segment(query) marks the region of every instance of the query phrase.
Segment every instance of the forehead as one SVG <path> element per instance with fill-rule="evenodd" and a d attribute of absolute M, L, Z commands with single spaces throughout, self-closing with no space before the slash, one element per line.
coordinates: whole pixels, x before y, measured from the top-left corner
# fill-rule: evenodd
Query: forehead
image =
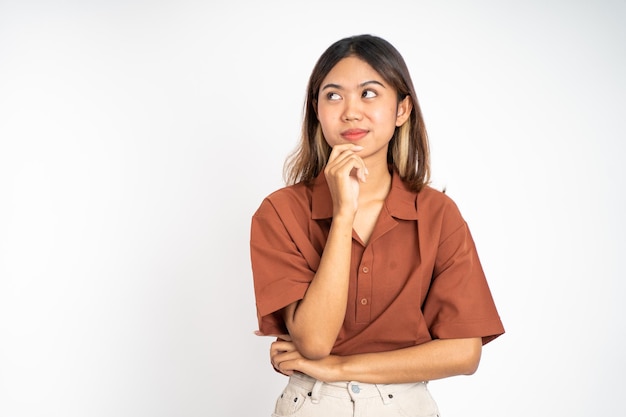
<path fill-rule="evenodd" d="M 350 56 L 340 60 L 330 71 L 322 81 L 321 87 L 328 83 L 336 84 L 347 87 L 354 85 L 358 85 L 366 81 L 375 80 L 385 84 L 383 77 L 365 61 L 358 57 Z"/>

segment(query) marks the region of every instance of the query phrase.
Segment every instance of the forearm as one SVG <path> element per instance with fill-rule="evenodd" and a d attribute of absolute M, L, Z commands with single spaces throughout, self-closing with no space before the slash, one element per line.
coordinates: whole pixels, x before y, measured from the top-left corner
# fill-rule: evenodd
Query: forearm
<path fill-rule="evenodd" d="M 281 363 L 281 368 L 301 371 L 313 377 L 327 382 L 352 380 L 368 383 L 397 383 L 427 381 L 458 375 L 468 375 L 475 372 L 479 364 L 482 347 L 481 338 L 464 339 L 435 340 L 420 345 L 387 352 L 360 354 L 345 356 L 331 356 L 318 361 L 311 361 L 303 358 Z"/>
<path fill-rule="evenodd" d="M 313 360 L 328 356 L 335 342 L 344 320 L 346 310 L 350 270 L 352 239 L 352 218 L 336 217 L 333 221 L 325 248 L 317 271 L 302 300 L 287 307 L 284 312 L 286 324 L 293 341 L 302 355 Z"/>

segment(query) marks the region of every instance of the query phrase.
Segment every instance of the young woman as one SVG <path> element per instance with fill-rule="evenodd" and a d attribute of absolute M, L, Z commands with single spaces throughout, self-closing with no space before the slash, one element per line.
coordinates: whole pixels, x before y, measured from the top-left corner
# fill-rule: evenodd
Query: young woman
<path fill-rule="evenodd" d="M 378 37 L 363 35 L 343 39 L 330 46 L 319 59 L 309 79 L 301 143 L 286 165 L 287 187 L 268 195 L 252 218 L 251 255 L 260 334 L 279 336 L 270 349 L 271 362 L 276 370 L 291 377 L 276 405 L 274 416 L 331 416 L 384 415 L 435 416 L 439 412 L 425 385 L 429 380 L 476 372 L 483 345 L 504 332 L 468 228 L 452 199 L 429 186 L 429 149 L 425 127 L 409 72 L 401 55 L 390 43 Z"/>

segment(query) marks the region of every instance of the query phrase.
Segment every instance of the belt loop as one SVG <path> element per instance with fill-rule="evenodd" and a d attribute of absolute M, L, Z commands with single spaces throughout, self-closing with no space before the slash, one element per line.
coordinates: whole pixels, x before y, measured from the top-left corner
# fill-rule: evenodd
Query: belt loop
<path fill-rule="evenodd" d="M 383 404 L 387 405 L 391 403 L 393 398 L 393 395 L 387 392 L 385 384 L 375 384 L 375 385 L 378 390 L 380 395 L 383 402 Z"/>
<path fill-rule="evenodd" d="M 313 386 L 311 393 L 311 400 L 313 404 L 315 404 L 319 403 L 321 394 L 321 390 L 323 383 L 322 381 L 318 380 L 316 380 Z"/>

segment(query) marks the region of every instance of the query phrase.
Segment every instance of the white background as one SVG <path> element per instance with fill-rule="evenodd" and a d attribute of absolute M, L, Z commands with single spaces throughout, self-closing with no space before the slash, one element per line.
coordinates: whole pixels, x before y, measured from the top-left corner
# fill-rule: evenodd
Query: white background
<path fill-rule="evenodd" d="M 250 217 L 264 196 L 280 186 L 283 160 L 297 143 L 306 81 L 317 57 L 336 39 L 366 32 L 385 37 L 401 51 L 410 67 L 431 138 L 435 187 L 445 187 L 470 224 L 507 333 L 484 348 L 481 366 L 476 375 L 432 382 L 430 386 L 445 416 L 553 416 L 624 415 L 625 335 L 625 221 L 626 5 L 620 1 L 320 1 L 301 3 L 290 1 L 0 1 L 0 416 L 268 416 L 285 381 L 268 363 L 269 339 L 253 336 L 256 320 L 248 248 Z"/>

